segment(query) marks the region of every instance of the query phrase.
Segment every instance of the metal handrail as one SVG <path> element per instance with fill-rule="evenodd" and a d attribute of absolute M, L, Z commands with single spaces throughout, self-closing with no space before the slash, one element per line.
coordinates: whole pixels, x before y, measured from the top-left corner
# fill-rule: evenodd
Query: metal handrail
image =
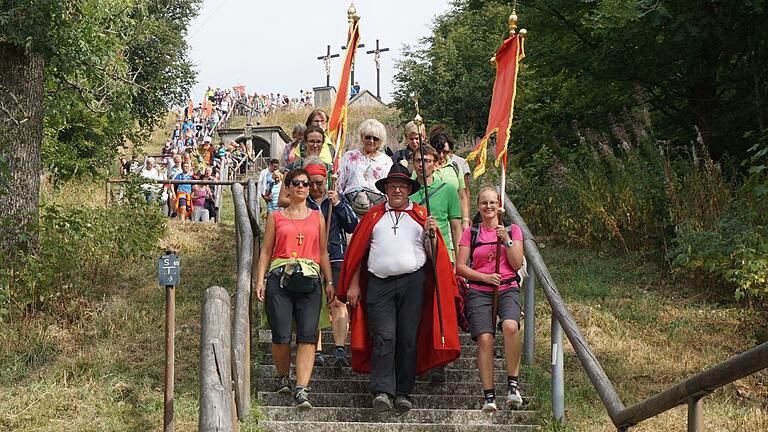
<path fill-rule="evenodd" d="M 630 427 L 684 403 L 688 403 L 688 431 L 704 430 L 700 399 L 718 388 L 768 367 L 768 342 L 718 364 L 706 371 L 685 380 L 633 406 L 626 408 L 565 304 L 541 256 L 535 239 L 524 220 L 509 198 L 505 196 L 505 211 L 522 230 L 525 241 L 525 252 L 529 265 L 529 278 L 525 286 L 526 332 L 524 352 L 528 364 L 532 363 L 533 352 L 532 329 L 533 316 L 529 316 L 529 310 L 533 311 L 534 278 L 538 275 L 552 312 L 552 401 L 554 418 L 560 420 L 564 417 L 563 362 L 561 328 L 565 333 L 584 369 L 598 393 L 613 423 L 619 431 L 626 431 Z M 530 333 L 532 341 L 527 341 Z"/>

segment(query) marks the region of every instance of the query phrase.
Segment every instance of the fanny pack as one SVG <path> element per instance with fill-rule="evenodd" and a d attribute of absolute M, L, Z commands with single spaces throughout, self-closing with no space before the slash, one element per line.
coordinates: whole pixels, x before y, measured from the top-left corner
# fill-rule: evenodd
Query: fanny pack
<path fill-rule="evenodd" d="M 312 292 L 319 287 L 319 278 L 315 276 L 306 276 L 303 272 L 300 264 L 297 263 L 293 264 L 287 264 L 280 268 L 281 273 L 280 280 L 280 286 L 290 293 L 299 294 L 307 294 Z"/>

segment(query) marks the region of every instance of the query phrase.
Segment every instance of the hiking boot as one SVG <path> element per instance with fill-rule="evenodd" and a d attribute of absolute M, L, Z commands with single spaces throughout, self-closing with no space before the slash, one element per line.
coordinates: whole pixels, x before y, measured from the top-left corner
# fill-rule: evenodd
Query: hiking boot
<path fill-rule="evenodd" d="M 309 388 L 301 387 L 297 386 L 294 395 L 294 403 L 297 408 L 303 409 L 307 409 L 312 408 L 312 406 L 308 399 L 308 394 Z"/>
<path fill-rule="evenodd" d="M 335 349 L 334 356 L 335 361 L 334 365 L 339 368 L 348 367 L 350 366 L 349 361 L 347 358 L 345 349 L 341 347 Z"/>
<path fill-rule="evenodd" d="M 399 413 L 405 413 L 409 411 L 413 408 L 413 404 L 409 396 L 403 395 L 399 395 L 395 397 L 394 404 L 394 409 Z"/>
<path fill-rule="evenodd" d="M 508 408 L 514 409 L 518 409 L 523 405 L 523 400 L 519 388 L 516 386 L 510 386 L 508 392 L 506 404 L 507 404 Z"/>
<path fill-rule="evenodd" d="M 441 366 L 430 370 L 429 375 L 429 382 L 436 384 L 441 384 L 445 382 L 445 377 L 444 366 Z"/>
<path fill-rule="evenodd" d="M 498 409 L 498 408 L 495 402 L 495 398 L 486 398 L 484 404 L 482 408 L 482 412 L 489 414 L 491 414 L 495 413 Z"/>
<path fill-rule="evenodd" d="M 315 357 L 314 366 L 316 367 L 320 367 L 325 366 L 325 359 L 322 353 L 323 352 L 318 351 L 315 353 Z"/>
<path fill-rule="evenodd" d="M 293 387 L 289 376 L 287 374 L 286 376 L 278 377 L 279 382 L 275 390 L 276 393 L 284 395 L 290 395 L 293 391 Z"/>
<path fill-rule="evenodd" d="M 378 393 L 374 398 L 372 403 L 373 413 L 380 413 L 390 411 L 393 409 L 392 401 L 389 395 L 385 393 Z"/>

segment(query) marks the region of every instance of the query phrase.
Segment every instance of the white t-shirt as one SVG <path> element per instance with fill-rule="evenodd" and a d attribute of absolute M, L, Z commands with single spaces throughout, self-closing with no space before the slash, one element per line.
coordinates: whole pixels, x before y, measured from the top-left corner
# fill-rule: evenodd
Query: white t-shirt
<path fill-rule="evenodd" d="M 459 168 L 461 174 L 463 177 L 466 173 L 470 173 L 472 172 L 468 163 L 465 159 L 453 153 L 452 157 L 452 161 L 456 163 Z"/>
<path fill-rule="evenodd" d="M 386 214 L 377 222 L 372 231 L 368 260 L 368 270 L 376 276 L 382 278 L 414 272 L 422 267 L 426 261 L 426 252 L 424 246 L 424 228 L 407 213 L 403 211 L 392 211 L 389 205 L 385 203 Z M 413 204 L 409 203 L 407 209 L 411 209 Z M 397 229 L 393 229 L 395 225 Z"/>

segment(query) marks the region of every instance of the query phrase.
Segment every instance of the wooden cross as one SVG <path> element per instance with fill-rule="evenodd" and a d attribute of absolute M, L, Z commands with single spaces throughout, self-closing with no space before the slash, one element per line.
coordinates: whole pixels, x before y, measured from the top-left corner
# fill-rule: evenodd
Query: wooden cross
<path fill-rule="evenodd" d="M 302 233 L 298 233 L 296 236 L 298 245 L 301 246 L 303 241 L 304 237 Z"/>
<path fill-rule="evenodd" d="M 496 256 L 494 251 L 492 251 L 488 253 L 488 261 L 491 262 L 494 260 L 495 256 Z"/>

